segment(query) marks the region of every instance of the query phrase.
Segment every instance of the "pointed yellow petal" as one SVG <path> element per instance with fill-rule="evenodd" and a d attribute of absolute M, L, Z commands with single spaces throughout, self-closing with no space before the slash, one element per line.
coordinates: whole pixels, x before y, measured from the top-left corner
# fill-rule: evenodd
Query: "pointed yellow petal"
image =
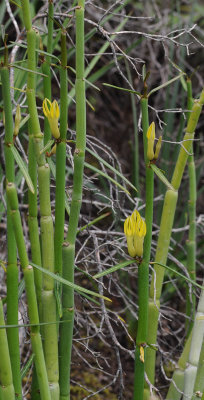
<path fill-rule="evenodd" d="M 128 252 L 131 257 L 135 257 L 136 255 L 136 249 L 135 251 L 133 236 L 128 236 L 126 237 L 127 241 Z"/>
<path fill-rule="evenodd" d="M 58 119 L 59 119 L 60 114 L 59 107 L 59 106 L 56 100 L 54 100 L 53 105 L 53 109 L 54 117 Z"/>
<path fill-rule="evenodd" d="M 50 115 L 51 103 L 49 99 L 45 98 L 43 102 L 43 112 L 46 117 L 48 117 Z M 49 103 L 49 108 L 48 106 Z"/>
<path fill-rule="evenodd" d="M 158 159 L 159 154 L 160 152 L 162 141 L 162 136 L 160 136 L 158 141 L 156 145 L 154 158 L 155 160 Z"/>
<path fill-rule="evenodd" d="M 125 220 L 124 227 L 124 232 L 126 236 L 132 236 L 133 232 L 132 231 L 132 225 L 131 218 L 130 216 Z"/>
<path fill-rule="evenodd" d="M 153 141 L 155 138 L 155 124 L 156 123 L 152 122 L 149 127 L 146 135 L 149 140 L 151 138 Z"/>

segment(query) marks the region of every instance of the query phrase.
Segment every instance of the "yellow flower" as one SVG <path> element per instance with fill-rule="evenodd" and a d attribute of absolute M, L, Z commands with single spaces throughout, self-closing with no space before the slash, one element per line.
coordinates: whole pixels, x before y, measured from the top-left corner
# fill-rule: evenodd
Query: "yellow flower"
<path fill-rule="evenodd" d="M 155 149 L 155 153 L 154 151 L 155 133 L 155 124 L 156 123 L 152 122 L 148 129 L 147 133 L 146 137 L 147 135 L 147 157 L 151 162 L 151 160 L 155 160 L 158 158 L 161 146 L 162 138 L 161 136 L 160 136 Z"/>
<path fill-rule="evenodd" d="M 146 224 L 144 220 L 141 217 L 138 211 L 136 209 L 132 214 L 132 215 L 126 218 L 124 225 L 124 232 L 126 236 L 128 249 L 128 252 L 131 257 L 136 257 L 134 256 L 142 257 L 143 253 L 143 246 L 144 238 L 146 234 Z"/>
<path fill-rule="evenodd" d="M 135 257 L 136 255 L 136 253 L 134 245 L 134 238 L 133 225 L 132 220 L 130 215 L 125 221 L 124 226 L 124 232 L 126 236 L 127 244 L 128 248 L 128 252 L 131 257 Z"/>
<path fill-rule="evenodd" d="M 43 102 L 43 110 L 44 114 L 48 119 L 48 120 L 52 134 L 57 140 L 60 136 L 60 134 L 58 126 L 58 121 L 60 114 L 59 107 L 57 102 L 55 99 L 51 104 L 51 101 L 49 99 L 45 98 Z"/>

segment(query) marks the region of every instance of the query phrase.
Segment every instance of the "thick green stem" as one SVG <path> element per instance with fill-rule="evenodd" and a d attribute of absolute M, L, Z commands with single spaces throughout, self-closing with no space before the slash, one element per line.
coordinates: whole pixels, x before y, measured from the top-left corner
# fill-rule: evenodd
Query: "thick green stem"
<path fill-rule="evenodd" d="M 184 385 L 184 373 L 188 359 L 189 355 L 190 347 L 192 336 L 192 332 L 191 332 L 185 344 L 182 354 L 179 359 L 178 363 L 173 374 L 171 382 L 166 398 L 166 400 L 180 400 L 183 391 Z"/>
<path fill-rule="evenodd" d="M 199 398 L 197 397 L 195 393 L 197 392 L 204 393 L 204 378 L 203 380 L 204 372 L 204 341 L 203 341 L 201 350 L 200 355 L 198 367 L 197 374 L 194 387 L 194 394 L 192 398 L 192 400 L 195 400 Z"/>
<path fill-rule="evenodd" d="M 18 324 L 18 272 L 15 236 L 13 229 L 8 201 L 7 202 L 7 239 L 8 253 L 7 276 L 7 325 L 14 325 Z M 14 158 L 10 146 L 13 142 L 13 126 L 12 107 L 10 93 L 10 87 L 9 70 L 7 64 L 1 68 L 2 88 L 4 108 L 6 110 L 5 115 L 5 158 L 6 180 L 9 181 L 14 182 Z M 9 350 L 11 362 L 13 378 L 13 382 L 15 391 L 21 400 L 22 394 L 20 370 L 19 331 L 14 328 L 8 328 L 7 333 Z"/>
<path fill-rule="evenodd" d="M 32 348 L 35 358 L 35 362 L 37 373 L 41 396 L 42 399 L 47 400 L 51 400 L 44 357 L 43 353 L 42 344 L 41 338 L 39 330 L 39 322 L 37 301 L 34 280 L 34 275 L 33 268 L 29 264 L 23 233 L 20 215 L 19 211 L 17 195 L 15 187 L 13 183 L 7 183 L 7 194 L 10 206 L 11 214 L 12 221 L 21 265 L 24 275 L 25 284 L 27 299 L 29 319 L 31 324 L 35 324 L 31 328 L 31 340 Z"/>
<path fill-rule="evenodd" d="M 172 186 L 177 190 L 179 189 L 181 181 L 186 164 L 191 149 L 193 138 L 194 140 L 195 131 L 199 117 L 201 112 L 202 106 L 204 102 L 204 89 L 201 94 L 201 96 L 199 100 L 195 101 L 192 110 L 191 115 L 190 115 L 186 130 L 186 134 L 184 135 L 183 144 L 180 150 L 176 165 L 175 167 L 173 176 L 171 182 Z"/>
<path fill-rule="evenodd" d="M 84 78 L 87 78 L 92 70 L 93 70 L 98 61 L 101 59 L 101 54 L 105 52 L 110 45 L 110 41 L 106 41 L 101 47 L 97 54 L 95 55 L 89 63 L 84 72 Z M 70 92 L 69 95 L 68 101 L 68 105 L 70 105 L 72 102 L 73 97 L 75 97 L 76 91 L 76 87 L 73 87 Z M 127 21 L 128 17 L 122 20 L 120 24 L 116 27 L 116 31 L 120 31 Z M 116 35 L 111 35 L 110 39 L 113 40 L 115 39 Z M 131 0 L 128 0 L 123 3 L 123 8 L 125 5 L 125 3 L 127 3 Z M 102 26 L 104 22 L 106 18 L 104 18 L 102 24 Z M 90 31 L 90 36 L 91 38 L 92 34 Z M 117 8 L 116 7 L 115 12 L 117 12 Z M 107 21 L 109 18 L 109 16 L 107 16 Z M 119 9 L 121 7 L 118 7 L 118 11 Z M 95 81 L 94 79 L 93 82 Z"/>
<path fill-rule="evenodd" d="M 30 5 L 28 0 L 21 0 L 21 3 L 23 15 L 23 19 L 26 31 L 29 31 L 32 27 L 32 22 L 31 18 Z"/>
<path fill-rule="evenodd" d="M 44 98 L 51 100 L 51 56 L 47 54 L 44 59 L 42 65 L 42 71 L 46 76 L 43 77 Z M 53 24 L 54 8 L 53 1 L 49 0 L 48 5 L 48 26 L 47 43 L 47 47 L 46 52 L 50 54 L 52 54 L 53 36 Z M 51 133 L 49 123 L 47 118 L 45 118 L 44 123 L 44 144 L 45 144 L 49 141 L 51 137 Z"/>
<path fill-rule="evenodd" d="M 65 176 L 66 154 L 66 145 L 67 123 L 68 114 L 67 77 L 67 60 L 66 37 L 66 31 L 61 33 L 61 59 L 60 82 L 60 140 L 57 144 L 56 159 L 56 186 L 55 209 L 55 232 L 54 236 L 55 252 L 55 272 L 62 275 L 62 245 L 64 238 L 64 229 L 65 207 Z"/>
<path fill-rule="evenodd" d="M 204 336 L 204 293 L 201 289 L 200 298 L 198 304 L 192 331 L 192 337 L 187 366 L 186 366 L 184 378 L 184 394 L 183 399 L 187 400 L 192 397 L 198 368 L 200 355 Z"/>
<path fill-rule="evenodd" d="M 74 320 L 74 293 L 73 289 L 68 287 L 63 286 L 62 299 L 63 315 L 62 317 L 63 323 L 60 324 L 60 331 L 59 354 L 60 355 L 59 362 L 59 373 L 60 395 L 60 400 L 70 400 L 70 375 L 71 363 L 72 341 L 73 330 Z M 62 251 L 63 257 L 63 278 L 70 281 L 70 282 L 74 282 L 74 270 L 73 265 L 74 261 L 75 247 L 67 242 L 64 242 Z"/>
<path fill-rule="evenodd" d="M 42 246 L 42 266 L 54 272 L 54 246 L 53 225 L 51 213 L 50 198 L 50 170 L 49 166 L 46 162 L 44 153 L 40 154 L 43 147 L 43 136 L 40 129 L 40 125 L 37 111 L 35 93 L 35 73 L 29 72 L 27 82 L 27 98 L 30 117 L 30 122 L 31 134 L 33 135 L 36 158 L 38 166 L 38 177 L 40 204 L 41 224 Z M 56 322 L 56 303 L 54 293 L 54 284 L 53 279 L 45 277 L 43 279 L 42 310 L 43 322 L 52 322 L 52 324 L 48 324 L 44 330 L 44 344 L 45 358 L 51 395 L 53 400 L 57 400 L 59 397 L 58 372 L 58 346 L 57 327 L 54 323 Z M 28 62 L 28 69 L 32 71 L 36 69 L 35 53 L 36 43 L 36 34 L 31 25 L 31 19 L 28 15 L 29 11 L 29 0 L 22 0 L 22 8 L 25 7 L 24 14 L 24 22 L 27 32 Z"/>
<path fill-rule="evenodd" d="M 181 147 L 171 183 L 175 190 L 167 190 L 165 197 L 158 241 L 156 253 L 155 261 L 166 265 L 171 234 L 174 218 L 178 195 L 177 190 L 179 189 L 184 170 L 191 147 L 194 134 L 204 101 L 204 89 L 201 94 L 200 100 L 195 102 L 188 122 L 185 137 L 184 135 L 183 147 Z M 159 303 L 164 275 L 164 269 L 156 263 L 155 265 L 150 290 L 149 315 L 148 343 L 152 344 L 156 344 L 159 310 L 155 304 L 155 300 Z M 149 347 L 147 350 L 147 357 L 146 370 L 148 378 L 152 384 L 154 383 L 155 365 L 155 351 Z M 150 316 L 152 312 L 155 318 L 150 317 Z M 151 325 L 150 322 L 150 318 L 151 318 Z"/>
<path fill-rule="evenodd" d="M 167 395 L 166 400 L 180 400 L 181 398 L 184 386 L 184 370 L 176 368 L 173 375 L 169 390 Z"/>
<path fill-rule="evenodd" d="M 74 278 L 75 243 L 77 231 L 79 215 L 81 206 L 82 196 L 83 173 L 86 141 L 86 104 L 85 93 L 84 70 L 84 0 L 79 0 L 76 10 L 76 147 L 74 157 L 74 175 L 72 199 L 68 232 L 66 240 L 63 246 L 63 277 L 73 282 Z M 72 289 L 64 285 L 63 290 L 62 302 L 63 310 L 63 320 L 70 319 L 70 322 L 61 324 L 60 329 L 60 352 L 61 356 L 60 361 L 60 400 L 70 400 L 70 375 L 71 353 L 71 348 L 73 329 L 74 307 L 74 294 Z"/>
<path fill-rule="evenodd" d="M 0 355 L 1 353 L 0 362 L 0 379 L 2 391 L 1 393 L 2 397 L 3 400 L 15 400 L 15 394 L 14 390 L 12 372 L 11 367 L 11 363 L 9 353 L 8 342 L 7 340 L 6 329 L 0 329 Z M 1 326 L 5 325 L 4 320 L 4 315 L 2 301 L 0 298 L 0 324 Z"/>
<path fill-rule="evenodd" d="M 54 293 L 54 280 L 45 274 L 43 277 L 42 304 L 42 318 L 43 322 L 50 323 L 52 324 L 45 325 L 43 329 L 44 343 L 44 352 L 51 394 L 51 399 L 56 400 L 59 398 L 59 387 L 58 382 L 59 378 L 58 365 L 58 340 L 57 325 L 52 323 L 57 321 L 56 312 L 56 301 Z M 42 255 L 42 264 L 44 268 L 54 273 L 54 236 L 53 225 L 50 202 L 50 169 L 48 164 L 38 167 L 39 196 L 40 200 L 40 209 L 41 217 L 40 221 L 41 229 Z"/>
<path fill-rule="evenodd" d="M 145 366 L 147 337 L 148 329 L 148 303 L 149 281 L 149 265 L 151 248 L 152 232 L 153 208 L 154 186 L 154 175 L 153 171 L 148 164 L 147 155 L 147 140 L 146 136 L 149 125 L 148 110 L 148 101 L 145 97 L 141 99 L 142 117 L 143 132 L 144 154 L 146 169 L 146 198 L 145 219 L 147 232 L 144 241 L 144 248 L 143 259 L 138 268 L 138 280 L 139 304 L 138 327 L 136 341 L 135 364 L 134 391 L 134 400 L 143 400 Z M 144 360 L 142 359 L 141 352 L 144 348 Z"/>
<path fill-rule="evenodd" d="M 33 137 L 29 134 L 29 148 L 28 153 L 29 165 L 28 163 L 29 174 L 32 180 L 35 190 L 34 195 L 29 189 L 28 194 L 28 219 L 29 235 L 31 246 L 32 262 L 36 264 L 41 266 L 42 263 L 41 258 L 41 252 L 40 243 L 38 222 L 37 195 L 37 168 L 36 159 L 34 151 L 34 146 Z M 42 280 L 42 272 L 36 269 L 34 272 L 35 280 L 36 291 L 38 303 L 40 317 L 41 319 L 41 302 Z"/>
<path fill-rule="evenodd" d="M 38 217 L 37 194 L 37 165 L 35 153 L 33 132 L 32 131 L 32 124 L 29 119 L 28 124 L 29 139 L 28 154 L 28 171 L 34 187 L 34 194 L 28 189 L 28 219 L 29 235 L 31 247 L 32 261 L 37 265 L 42 265 L 41 256 L 40 240 L 39 236 Z M 42 306 L 41 302 L 42 280 L 42 272 L 36 269 L 34 272 L 35 280 L 36 292 L 39 310 L 40 320 L 41 318 L 41 312 Z M 34 74 L 30 74 L 31 76 L 27 84 L 30 85 L 30 89 L 35 89 L 36 85 L 36 80 Z M 36 66 L 36 56 L 35 51 L 33 55 L 29 60 L 29 67 L 33 70 Z M 37 42 L 36 37 L 32 34 L 29 40 L 32 44 L 31 49 Z"/>

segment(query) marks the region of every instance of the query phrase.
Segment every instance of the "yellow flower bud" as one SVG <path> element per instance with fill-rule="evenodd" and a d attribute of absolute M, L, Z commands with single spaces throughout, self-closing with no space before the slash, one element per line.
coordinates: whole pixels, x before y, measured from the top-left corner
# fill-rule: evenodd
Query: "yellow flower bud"
<path fill-rule="evenodd" d="M 18 135 L 20 127 L 21 117 L 20 105 L 18 103 L 16 110 L 15 120 L 14 129 L 14 137 L 16 137 Z"/>
<path fill-rule="evenodd" d="M 154 158 L 154 149 L 155 133 L 155 124 L 156 123 L 152 122 L 148 129 L 147 134 L 147 136 L 146 134 L 148 140 L 147 143 L 147 157 L 149 160 L 153 160 Z"/>
<path fill-rule="evenodd" d="M 155 160 L 158 159 L 159 154 L 160 152 L 162 141 L 162 136 L 160 136 L 156 145 L 154 158 Z"/>
<path fill-rule="evenodd" d="M 58 121 L 60 114 L 59 107 L 57 101 L 55 100 L 51 103 L 49 99 L 45 98 L 43 102 L 43 110 L 44 114 L 48 119 L 48 120 L 52 134 L 57 140 L 60 136 L 60 134 L 58 126 Z"/>
<path fill-rule="evenodd" d="M 135 257 L 136 256 L 136 252 L 134 246 L 134 231 L 132 221 L 130 216 L 125 220 L 124 227 L 124 232 L 126 236 L 128 251 L 128 252 L 131 257 Z"/>
<path fill-rule="evenodd" d="M 131 257 L 136 257 L 134 256 L 142 257 L 143 253 L 143 246 L 144 238 L 146 234 L 146 224 L 144 220 L 141 217 L 138 211 L 136 210 L 125 220 L 124 227 L 124 232 L 126 236 L 128 249 L 128 252 Z"/>

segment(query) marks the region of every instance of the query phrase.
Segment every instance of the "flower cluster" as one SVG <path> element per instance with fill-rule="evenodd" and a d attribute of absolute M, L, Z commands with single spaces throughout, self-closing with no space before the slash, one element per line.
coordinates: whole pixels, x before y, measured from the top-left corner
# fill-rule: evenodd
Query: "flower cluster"
<path fill-rule="evenodd" d="M 156 145 L 155 152 L 154 150 L 155 132 L 155 124 L 156 123 L 152 122 L 148 129 L 147 133 L 146 137 L 147 135 L 147 157 L 151 162 L 151 160 L 155 160 L 158 158 L 161 146 L 162 138 L 162 136 L 160 136 L 158 141 Z"/>
<path fill-rule="evenodd" d="M 51 101 L 49 99 L 45 98 L 43 102 L 43 110 L 44 114 L 48 119 L 48 120 L 52 134 L 57 140 L 60 136 L 60 134 L 58 126 L 58 120 L 60 115 L 59 106 L 56 100 L 54 100 L 51 104 Z"/>
<path fill-rule="evenodd" d="M 141 217 L 138 211 L 136 209 L 132 214 L 132 215 L 126 218 L 124 225 L 124 232 L 126 236 L 128 249 L 128 252 L 131 257 L 142 257 L 143 253 L 143 246 L 144 238 L 146 234 L 146 224 L 144 220 Z"/>

